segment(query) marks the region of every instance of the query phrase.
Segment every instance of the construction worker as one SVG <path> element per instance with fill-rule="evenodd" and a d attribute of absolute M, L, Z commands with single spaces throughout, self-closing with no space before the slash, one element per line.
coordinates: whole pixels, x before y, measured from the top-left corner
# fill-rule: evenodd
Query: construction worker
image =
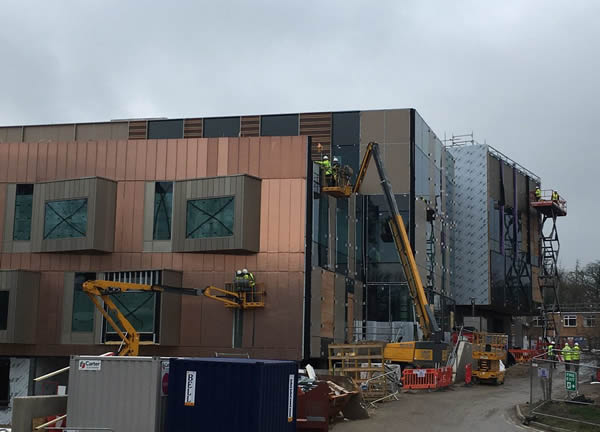
<path fill-rule="evenodd" d="M 571 348 L 569 344 L 568 340 L 567 340 L 564 347 L 563 346 L 562 352 L 563 360 L 565 364 L 565 369 L 566 371 L 570 371 L 571 367 L 571 359 L 572 361 L 571 354 Z"/>
<path fill-rule="evenodd" d="M 246 283 L 248 288 L 247 288 L 250 293 L 249 296 L 248 301 L 254 301 L 254 296 L 255 280 L 254 275 L 245 268 L 242 271 L 243 278 Z"/>
<path fill-rule="evenodd" d="M 554 202 L 558 202 L 559 198 L 558 192 L 553 190 L 552 195 L 552 201 Z"/>
<path fill-rule="evenodd" d="M 536 201 L 540 201 L 542 196 L 542 194 L 541 190 L 539 186 L 536 186 L 535 193 L 535 195 Z"/>
<path fill-rule="evenodd" d="M 572 361 L 574 364 L 575 372 L 579 373 L 579 365 L 581 357 L 581 350 L 579 345 L 576 341 L 575 344 L 573 348 L 571 353 Z"/>
<path fill-rule="evenodd" d="M 242 271 L 243 278 L 248 281 L 250 286 L 253 288 L 255 285 L 255 280 L 254 275 L 245 268 Z"/>
<path fill-rule="evenodd" d="M 234 281 L 234 287 L 238 290 L 240 289 L 242 284 L 244 283 L 244 279 L 242 271 L 238 269 L 235 274 Z"/>
<path fill-rule="evenodd" d="M 547 347 L 547 359 L 551 361 L 555 360 L 554 359 L 554 341 L 550 341 L 550 342 Z"/>
<path fill-rule="evenodd" d="M 322 173 L 324 173 L 325 177 L 326 184 L 329 186 L 333 185 L 332 179 L 333 173 L 332 166 L 327 155 L 324 155 L 322 161 L 316 161 L 316 163 L 320 165 Z"/>

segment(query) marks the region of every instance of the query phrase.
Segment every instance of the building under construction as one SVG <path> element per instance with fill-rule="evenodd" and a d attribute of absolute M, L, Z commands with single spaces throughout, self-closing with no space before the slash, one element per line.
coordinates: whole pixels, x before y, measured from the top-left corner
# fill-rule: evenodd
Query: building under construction
<path fill-rule="evenodd" d="M 238 269 L 248 268 L 264 291 L 264 305 L 241 311 L 206 296 L 187 296 L 172 292 L 134 292 L 115 295 L 115 301 L 140 334 L 141 355 L 180 356 L 214 356 L 216 352 L 244 352 L 252 357 L 303 360 L 325 358 L 329 343 L 360 340 L 414 340 L 420 337 L 408 289 L 387 222 L 388 215 L 376 173 L 368 172 L 359 194 L 346 198 L 323 193 L 318 164 L 325 154 L 356 171 L 368 142 L 378 142 L 429 300 L 445 333 L 474 314 L 484 330 L 509 332 L 511 315 L 534 313 L 541 296 L 538 288 L 540 227 L 538 214 L 529 204 L 529 196 L 541 179 L 490 147 L 461 144 L 445 145 L 414 109 L 383 110 L 205 118 L 124 120 L 96 123 L 0 127 L 0 341 L 0 391 L 6 406 L 15 395 L 54 393 L 61 381 L 32 387 L 30 378 L 66 364 L 69 354 L 99 354 L 115 348 L 121 340 L 82 289 L 83 282 L 95 279 L 161 285 L 177 288 L 227 287 Z"/>

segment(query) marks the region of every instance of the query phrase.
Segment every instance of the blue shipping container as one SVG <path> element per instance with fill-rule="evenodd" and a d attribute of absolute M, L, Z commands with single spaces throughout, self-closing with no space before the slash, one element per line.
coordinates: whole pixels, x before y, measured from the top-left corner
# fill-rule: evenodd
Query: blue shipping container
<path fill-rule="evenodd" d="M 297 363 L 290 361 L 248 359 L 198 358 L 170 358 L 168 390 L 167 432 L 295 432 L 296 426 Z"/>

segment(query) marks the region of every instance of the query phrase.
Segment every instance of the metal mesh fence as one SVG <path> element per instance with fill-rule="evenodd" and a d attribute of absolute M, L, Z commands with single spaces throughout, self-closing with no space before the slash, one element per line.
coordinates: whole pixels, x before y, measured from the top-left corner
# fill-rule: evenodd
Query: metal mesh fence
<path fill-rule="evenodd" d="M 550 359 L 545 355 L 537 356 L 531 361 L 529 414 L 530 418 L 536 418 L 544 423 L 557 426 L 562 422 L 577 423 L 583 427 L 600 428 L 600 356 L 592 353 L 585 353 L 579 361 L 563 361 L 559 354 L 555 359 Z"/>

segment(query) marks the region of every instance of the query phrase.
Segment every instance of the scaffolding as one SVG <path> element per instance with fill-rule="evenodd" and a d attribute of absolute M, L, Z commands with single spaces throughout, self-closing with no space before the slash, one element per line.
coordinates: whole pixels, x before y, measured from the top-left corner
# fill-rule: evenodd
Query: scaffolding
<path fill-rule="evenodd" d="M 554 190 L 537 190 L 531 193 L 530 200 L 531 206 L 536 209 L 541 219 L 540 226 L 540 265 L 538 278 L 540 291 L 542 296 L 541 315 L 543 326 L 543 336 L 545 340 L 550 336 L 547 331 L 553 328 L 553 337 L 558 339 L 559 335 L 561 309 L 558 294 L 559 277 L 558 272 L 558 259 L 560 244 L 557 227 L 557 218 L 567 216 L 567 201 Z M 555 322 L 558 317 L 559 323 Z"/>

